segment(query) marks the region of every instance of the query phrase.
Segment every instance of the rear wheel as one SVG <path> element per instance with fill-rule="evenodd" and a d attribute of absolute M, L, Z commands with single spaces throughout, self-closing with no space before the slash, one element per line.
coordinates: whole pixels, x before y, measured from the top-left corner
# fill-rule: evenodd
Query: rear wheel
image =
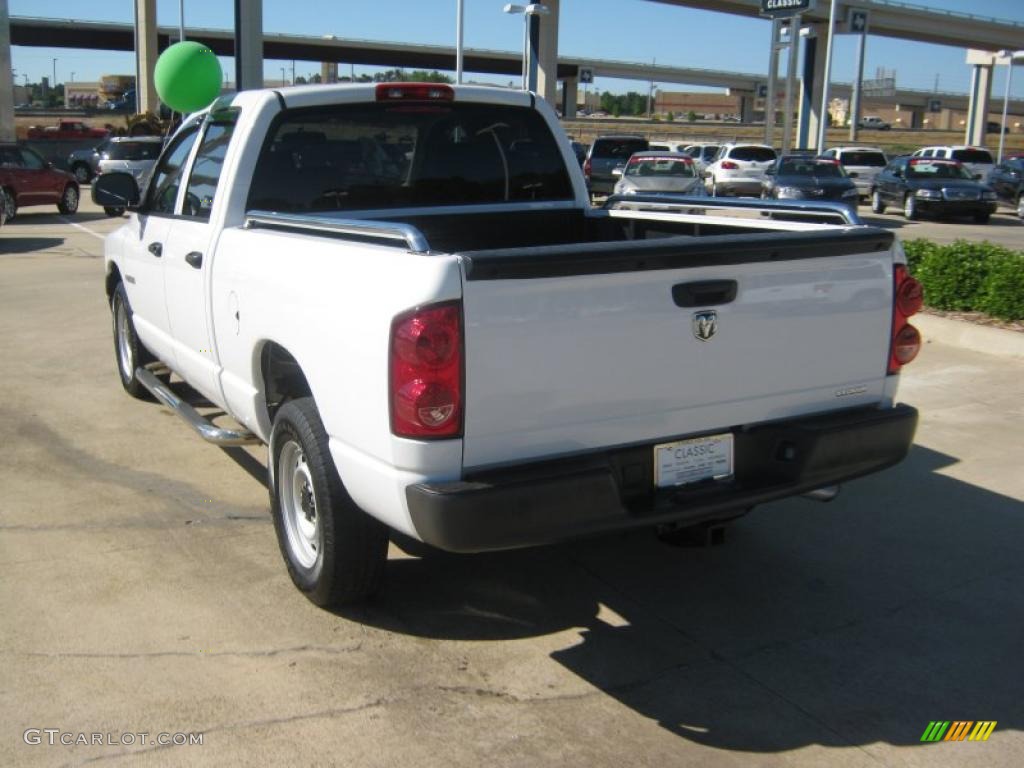
<path fill-rule="evenodd" d="M 1016 210 L 1018 218 L 1024 219 L 1024 192 L 1018 196 L 1016 206 Z"/>
<path fill-rule="evenodd" d="M 354 602 L 367 598 L 380 588 L 387 559 L 388 532 L 385 526 L 358 508 L 343 486 L 330 454 L 327 435 L 311 396 L 288 401 L 276 414 L 270 442 L 270 492 L 273 517 L 279 545 L 293 583 L 314 603 L 324 607 Z"/>
<path fill-rule="evenodd" d="M 904 216 L 907 220 L 916 220 L 918 217 L 918 213 L 915 195 L 913 193 L 905 195 L 903 212 Z"/>
<path fill-rule="evenodd" d="M 92 174 L 88 165 L 84 163 L 77 163 L 72 167 L 72 172 L 76 180 L 81 184 L 86 184 L 91 180 Z"/>
<path fill-rule="evenodd" d="M 73 214 L 77 211 L 79 204 L 79 191 L 77 187 L 70 184 L 65 187 L 61 198 L 57 206 L 60 213 L 68 215 Z"/>
<path fill-rule="evenodd" d="M 136 376 L 136 368 L 154 360 L 151 354 L 143 347 L 135 332 L 131 310 L 123 283 L 119 283 L 115 289 L 111 302 L 115 356 L 119 375 L 123 387 L 130 396 L 140 399 L 149 399 L 148 392 Z"/>
<path fill-rule="evenodd" d="M 885 214 L 886 206 L 881 197 L 880 193 L 877 189 L 872 191 L 871 202 L 871 209 L 873 213 L 880 214 Z"/>

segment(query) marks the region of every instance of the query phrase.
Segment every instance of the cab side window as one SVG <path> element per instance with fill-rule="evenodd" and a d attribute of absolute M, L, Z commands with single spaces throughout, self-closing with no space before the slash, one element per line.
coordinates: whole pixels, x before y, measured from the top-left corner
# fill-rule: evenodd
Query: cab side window
<path fill-rule="evenodd" d="M 209 220 L 219 179 L 226 154 L 233 132 L 237 110 L 224 110 L 231 113 L 220 118 L 207 124 L 187 185 L 183 215 L 204 220 Z"/>
<path fill-rule="evenodd" d="M 0 167 L 11 168 L 16 168 L 23 167 L 23 163 L 20 150 L 15 147 L 0 147 Z"/>
<path fill-rule="evenodd" d="M 22 148 L 21 151 L 23 161 L 22 165 L 28 169 L 39 170 L 45 168 L 45 161 L 38 155 L 30 150 Z"/>
<path fill-rule="evenodd" d="M 195 142 L 198 132 L 198 125 L 186 130 L 175 138 L 156 167 L 149 187 L 145 209 L 147 213 L 162 215 L 173 215 L 178 191 L 187 159 Z"/>

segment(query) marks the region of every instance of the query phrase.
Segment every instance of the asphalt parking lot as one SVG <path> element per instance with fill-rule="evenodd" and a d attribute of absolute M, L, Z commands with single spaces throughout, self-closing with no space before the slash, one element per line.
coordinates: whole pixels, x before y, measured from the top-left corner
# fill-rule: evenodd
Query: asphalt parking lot
<path fill-rule="evenodd" d="M 0 762 L 13 765 L 149 764 L 416 766 L 784 766 L 1019 766 L 1024 764 L 1024 511 L 1022 363 L 965 351 L 932 339 L 905 374 L 900 395 L 923 412 L 916 447 L 903 465 L 851 484 L 829 506 L 801 499 L 766 505 L 731 527 L 722 546 L 677 549 L 643 532 L 492 556 L 409 555 L 393 543 L 384 592 L 369 606 L 333 613 L 317 609 L 294 590 L 282 564 L 269 516 L 260 450 L 227 452 L 202 443 L 164 407 L 127 398 L 118 385 L 102 283 L 101 236 L 118 225 L 88 204 L 69 221 L 45 209 L 26 209 L 0 233 L 0 352 L 3 363 L 0 436 L 7 453 L 0 467 L 0 653 L 2 660 Z M 905 237 L 977 237 L 1024 247 L 1019 221 L 999 213 L 988 226 L 881 219 Z M 61 734 L 202 733 L 203 745 L 108 744 L 67 746 L 25 743 L 25 729 L 58 729 Z M 919 742 L 930 720 L 997 720 L 988 742 Z"/>

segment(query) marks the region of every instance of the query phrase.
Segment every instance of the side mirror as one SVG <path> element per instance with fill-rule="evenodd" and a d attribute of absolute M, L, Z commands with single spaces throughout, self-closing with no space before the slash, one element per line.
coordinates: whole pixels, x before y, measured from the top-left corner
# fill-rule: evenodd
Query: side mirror
<path fill-rule="evenodd" d="M 773 176 L 777 173 L 776 172 L 774 167 L 769 167 L 769 168 L 765 170 L 765 175 L 768 176 Z"/>
<path fill-rule="evenodd" d="M 856 172 L 849 172 L 848 175 L 851 178 L 856 178 L 860 175 Z"/>
<path fill-rule="evenodd" d="M 140 202 L 140 194 L 137 182 L 132 174 L 123 172 L 112 172 L 101 175 L 92 183 L 91 193 L 93 202 L 103 207 L 125 208 L 129 210 L 137 210 Z"/>
<path fill-rule="evenodd" d="M 617 167 L 612 170 L 612 177 L 620 178 L 623 174 L 623 168 Z"/>
<path fill-rule="evenodd" d="M 974 179 L 977 180 L 981 180 L 983 175 L 980 173 L 978 173 L 974 175 Z"/>

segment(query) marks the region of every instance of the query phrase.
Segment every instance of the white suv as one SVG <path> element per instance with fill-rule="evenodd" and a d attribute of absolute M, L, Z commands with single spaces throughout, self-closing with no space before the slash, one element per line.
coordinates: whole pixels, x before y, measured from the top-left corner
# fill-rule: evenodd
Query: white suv
<path fill-rule="evenodd" d="M 870 196 L 874 179 L 887 164 L 887 157 L 881 149 L 870 147 L 856 146 L 858 147 L 837 147 L 826 150 L 821 156 L 836 159 L 854 182 L 860 197 L 865 198 Z"/>
<path fill-rule="evenodd" d="M 708 192 L 713 196 L 742 194 L 760 196 L 762 189 L 762 182 L 765 178 L 765 173 L 777 159 L 777 154 L 772 147 L 761 144 L 739 143 L 726 143 L 721 146 L 713 162 L 709 164 L 704 172 Z"/>
<path fill-rule="evenodd" d="M 994 161 L 992 155 L 987 149 L 963 145 L 949 145 L 945 146 L 938 146 L 924 147 L 914 152 L 913 157 L 935 158 L 959 161 L 977 179 L 981 180 L 985 179 L 994 166 Z"/>

